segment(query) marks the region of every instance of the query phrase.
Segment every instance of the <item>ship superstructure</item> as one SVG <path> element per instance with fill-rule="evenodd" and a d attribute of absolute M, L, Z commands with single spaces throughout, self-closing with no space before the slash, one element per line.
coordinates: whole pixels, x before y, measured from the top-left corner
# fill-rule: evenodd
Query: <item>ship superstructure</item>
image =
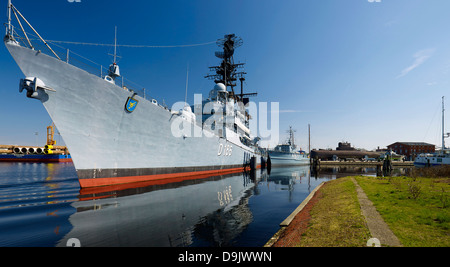
<path fill-rule="evenodd" d="M 90 73 L 72 64 L 68 57 L 59 56 L 37 32 L 18 10 L 8 1 L 8 21 L 4 43 L 25 76 L 21 81 L 19 91 L 26 91 L 27 97 L 41 101 L 58 129 L 71 154 L 77 172 L 81 187 L 90 187 L 202 175 L 242 171 L 247 165 L 255 168 L 265 160 L 261 150 L 251 138 L 248 123 L 249 117 L 241 103 L 246 93 L 235 94 L 233 81 L 238 78 L 243 79 L 243 72 L 237 73 L 233 58 L 237 37 L 233 35 L 227 35 L 217 43 L 224 50 L 215 54 L 222 59 L 220 67 L 212 67 L 216 72 L 215 85 L 209 94 L 209 98 L 201 101 L 201 107 L 185 105 L 181 110 L 171 110 L 159 104 L 154 99 L 148 100 L 136 91 L 123 85 L 118 65 L 114 60 L 107 72 L 101 71 L 100 75 Z M 25 23 L 29 26 L 48 50 L 37 50 L 24 29 Z M 23 35 L 19 36 L 11 22 L 12 12 L 17 19 Z M 20 17 L 25 22 L 20 24 Z"/>

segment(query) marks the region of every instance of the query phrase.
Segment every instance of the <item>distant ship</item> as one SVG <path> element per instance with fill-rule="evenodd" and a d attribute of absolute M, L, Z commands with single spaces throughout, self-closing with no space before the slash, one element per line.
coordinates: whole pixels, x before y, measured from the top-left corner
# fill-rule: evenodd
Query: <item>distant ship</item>
<path fill-rule="evenodd" d="M 450 133 L 445 133 L 444 126 L 445 125 L 444 120 L 444 113 L 445 109 L 444 100 L 444 95 L 442 98 L 442 150 L 438 152 L 432 153 L 425 153 L 421 154 L 415 159 L 414 164 L 415 165 L 432 167 L 430 166 L 450 165 L 450 150 L 445 148 L 445 138 L 449 137 Z"/>
<path fill-rule="evenodd" d="M 66 147 L 62 146 L 55 146 L 56 142 L 54 139 L 54 124 L 47 127 L 47 144 L 45 147 L 37 146 L 29 146 L 7 145 L 0 145 L 0 162 L 22 162 L 45 163 L 72 162 L 71 156 Z"/>
<path fill-rule="evenodd" d="M 72 161 L 70 154 L 35 154 L 13 153 L 1 153 L 1 150 L 0 152 L 0 162 L 25 162 L 48 163 L 69 162 L 73 162 Z"/>
<path fill-rule="evenodd" d="M 308 156 L 305 151 L 297 150 L 297 146 L 295 145 L 294 136 L 294 131 L 291 126 L 289 130 L 289 138 L 285 144 L 278 145 L 273 149 L 268 151 L 269 156 L 271 161 L 271 166 L 294 165 L 306 165 L 310 164 L 310 160 Z"/>
<path fill-rule="evenodd" d="M 21 81 L 19 91 L 26 91 L 27 97 L 41 101 L 58 129 L 70 153 L 77 172 L 81 187 L 93 187 L 201 175 L 240 172 L 249 167 L 254 169 L 264 164 L 266 158 L 262 151 L 250 136 L 249 123 L 250 117 L 243 106 L 237 103 L 248 101 L 247 94 L 235 94 L 234 90 L 236 78 L 243 78 L 244 72 L 235 71 L 244 64 L 234 64 L 233 55 L 236 47 L 242 44 L 242 40 L 233 34 L 227 35 L 216 42 L 224 51 L 216 52 L 216 56 L 222 60 L 221 65 L 209 68 L 217 73 L 207 78 L 215 78 L 215 85 L 209 94 L 209 98 L 201 101 L 200 107 L 186 105 L 180 110 L 171 110 L 159 104 L 154 100 L 148 100 L 134 91 L 120 83 L 121 74 L 115 58 L 108 71 L 97 74 L 93 74 L 71 64 L 68 56 L 63 60 L 36 31 L 9 0 L 7 29 L 4 41 L 7 48 L 25 76 Z M 30 39 L 23 28 L 27 23 L 44 46 L 38 51 L 32 42 L 37 39 Z M 12 13 L 25 23 L 18 23 L 25 36 L 18 36 L 11 22 Z M 49 51 L 49 56 L 42 51 Z"/>
<path fill-rule="evenodd" d="M 450 165 L 450 150 L 446 150 L 442 151 L 433 153 L 428 153 L 420 154 L 416 159 L 415 158 L 414 165 L 432 167 L 430 166 Z"/>

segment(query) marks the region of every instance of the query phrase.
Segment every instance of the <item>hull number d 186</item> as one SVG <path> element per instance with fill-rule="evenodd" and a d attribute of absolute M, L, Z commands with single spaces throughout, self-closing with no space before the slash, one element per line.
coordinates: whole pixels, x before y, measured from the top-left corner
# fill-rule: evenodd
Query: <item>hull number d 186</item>
<path fill-rule="evenodd" d="M 218 156 L 224 155 L 222 156 L 231 156 L 232 154 L 232 147 L 231 145 L 227 145 L 219 144 L 218 152 Z"/>

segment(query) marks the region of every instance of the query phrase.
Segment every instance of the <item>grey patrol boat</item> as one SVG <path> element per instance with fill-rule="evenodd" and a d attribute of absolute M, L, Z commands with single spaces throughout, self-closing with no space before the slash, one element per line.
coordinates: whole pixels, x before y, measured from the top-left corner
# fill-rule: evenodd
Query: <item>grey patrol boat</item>
<path fill-rule="evenodd" d="M 287 142 L 277 145 L 274 149 L 268 150 L 268 154 L 269 154 L 272 166 L 283 166 L 304 165 L 310 165 L 310 160 L 308 156 L 305 151 L 299 150 L 295 144 L 294 137 L 294 131 L 291 126 L 288 131 L 289 135 Z"/>
<path fill-rule="evenodd" d="M 121 84 L 119 66 L 114 62 L 106 73 L 94 74 L 73 65 L 67 56 L 64 61 L 38 33 L 10 1 L 8 0 L 8 19 L 4 41 L 8 50 L 25 76 L 20 82 L 19 92 L 26 91 L 27 97 L 41 101 L 60 133 L 72 157 L 78 176 L 81 187 L 92 187 L 166 179 L 192 179 L 199 175 L 203 176 L 225 173 L 240 172 L 249 166 L 254 169 L 259 167 L 265 160 L 262 150 L 250 136 L 249 117 L 243 104 L 249 94 L 235 94 L 234 89 L 237 78 L 243 79 L 244 72 L 235 71 L 244 64 L 234 64 L 233 53 L 243 41 L 233 34 L 227 35 L 216 43 L 224 49 L 215 55 L 222 60 L 220 66 L 209 68 L 216 73 L 206 76 L 215 80 L 215 85 L 209 94 L 209 98 L 193 106 L 185 105 L 181 110 L 171 110 L 158 104 L 154 99 L 150 101 Z M 24 28 L 27 24 L 44 45 L 42 51 L 35 47 Z M 22 33 L 20 37 L 11 22 L 12 14 L 16 19 Z"/>

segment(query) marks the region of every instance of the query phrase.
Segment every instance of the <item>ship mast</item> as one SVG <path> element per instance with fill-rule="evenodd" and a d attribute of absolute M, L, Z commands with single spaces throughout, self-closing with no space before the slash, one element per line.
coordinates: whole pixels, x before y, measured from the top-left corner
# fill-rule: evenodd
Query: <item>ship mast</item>
<path fill-rule="evenodd" d="M 295 143 L 294 136 L 294 132 L 296 132 L 296 130 L 293 130 L 291 125 L 290 127 L 289 125 L 289 129 L 288 132 L 290 136 L 289 137 L 288 144 L 295 149 Z"/>
<path fill-rule="evenodd" d="M 115 26 L 115 36 L 114 43 L 115 41 L 114 46 L 114 59 L 113 63 L 116 64 L 117 62 L 116 63 L 117 59 L 117 26 Z"/>
<path fill-rule="evenodd" d="M 244 67 L 244 63 L 239 63 L 235 64 L 233 56 L 236 48 L 242 45 L 242 39 L 234 34 L 228 34 L 223 37 L 225 38 L 217 40 L 217 45 L 224 50 L 215 52 L 215 56 L 223 60 L 219 66 L 215 66 L 209 67 L 210 71 L 214 71 L 215 73 L 204 77 L 215 81 L 215 83 L 221 83 L 228 87 L 228 85 L 231 89 L 231 96 L 238 101 L 242 101 L 245 105 L 249 98 L 244 98 L 244 96 L 254 96 L 258 94 L 256 93 L 243 94 L 243 81 L 245 81 L 244 75 L 247 74 L 243 71 L 237 72 L 237 69 Z M 241 94 L 236 95 L 234 91 L 234 87 L 236 86 L 236 82 L 239 77 L 241 84 Z"/>
<path fill-rule="evenodd" d="M 445 147 L 445 140 L 446 136 L 445 135 L 445 131 L 444 127 L 445 123 L 444 117 L 445 113 L 444 98 L 444 96 L 442 96 L 442 153 L 444 153 Z"/>
<path fill-rule="evenodd" d="M 118 56 L 117 55 L 117 25 L 115 28 L 114 51 L 113 58 L 113 63 L 110 65 L 109 70 L 109 77 L 110 77 L 114 80 L 118 77 L 120 77 L 120 72 L 119 67 L 117 64 L 117 57 L 120 57 Z"/>
<path fill-rule="evenodd" d="M 444 110 L 445 112 L 444 103 L 444 96 L 442 96 L 442 152 L 444 151 L 445 147 L 445 142 L 444 138 L 445 134 L 444 127 Z"/>
<path fill-rule="evenodd" d="M 442 100 L 442 153 L 444 153 L 445 148 L 446 150 L 445 143 L 445 138 L 449 138 L 450 137 L 450 133 L 445 133 L 445 111 L 444 98 L 445 98 L 443 95 Z"/>
<path fill-rule="evenodd" d="M 11 13 L 12 5 L 11 0 L 8 0 L 8 21 L 6 31 L 6 36 L 12 36 L 12 30 L 11 17 Z"/>

